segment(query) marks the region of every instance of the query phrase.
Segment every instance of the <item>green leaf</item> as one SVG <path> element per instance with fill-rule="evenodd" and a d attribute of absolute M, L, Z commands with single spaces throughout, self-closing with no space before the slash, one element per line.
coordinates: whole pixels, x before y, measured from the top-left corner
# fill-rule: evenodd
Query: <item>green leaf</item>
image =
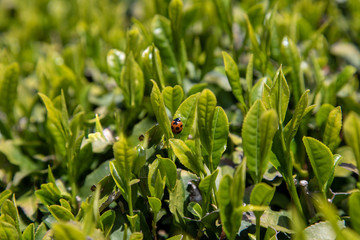
<path fill-rule="evenodd" d="M 9 223 L 4 221 L 0 221 L 0 239 L 13 240 L 18 240 L 19 238 L 19 234 L 17 230 L 13 225 Z"/>
<path fill-rule="evenodd" d="M 123 67 L 125 65 L 125 61 L 126 57 L 125 53 L 116 49 L 111 49 L 107 54 L 107 59 L 106 57 L 109 72 L 116 80 L 120 79 L 120 75 Z"/>
<path fill-rule="evenodd" d="M 250 204 L 258 206 L 269 206 L 272 199 L 274 195 L 276 189 L 275 188 L 268 185 L 268 184 L 263 183 L 260 183 L 256 184 L 251 193 L 250 198 Z"/>
<path fill-rule="evenodd" d="M 12 63 L 5 68 L 4 73 L 2 77 L 2 79 L 0 79 L 0 106 L 4 113 L 7 115 L 8 121 L 14 121 L 14 111 L 15 101 L 17 98 L 17 90 L 19 79 L 19 73 L 20 71 L 18 63 Z"/>
<path fill-rule="evenodd" d="M 120 175 L 120 178 L 122 178 L 124 182 L 128 182 L 131 180 L 132 176 L 132 171 L 135 159 L 136 159 L 136 149 L 128 144 L 126 138 L 122 137 L 118 141 L 114 143 L 113 148 L 115 160 L 112 161 Z"/>
<path fill-rule="evenodd" d="M 263 77 L 258 80 L 252 88 L 250 94 L 250 105 L 252 106 L 255 102 L 257 100 L 262 99 L 262 94 L 263 96 L 264 89 L 266 85 L 269 81 L 270 80 L 266 77 Z"/>
<path fill-rule="evenodd" d="M 288 145 L 290 145 L 291 140 L 293 139 L 296 134 L 299 127 L 302 119 L 305 114 L 305 111 L 307 107 L 308 103 L 308 96 L 309 90 L 308 90 L 303 93 L 303 94 L 297 104 L 292 118 L 291 120 L 286 126 L 284 130 L 285 132 L 285 140 Z"/>
<path fill-rule="evenodd" d="M 176 82 L 180 85 L 182 84 L 180 73 L 178 69 L 176 58 L 174 51 L 172 47 L 173 45 L 173 41 L 171 29 L 171 24 L 169 20 L 163 16 L 155 15 L 152 21 L 151 26 L 152 31 L 155 45 L 159 49 L 162 61 L 176 77 Z"/>
<path fill-rule="evenodd" d="M 265 108 L 260 100 L 257 100 L 250 109 L 245 117 L 242 130 L 243 142 L 244 153 L 246 157 L 249 170 L 253 179 L 256 183 L 261 181 L 264 172 L 267 165 L 269 151 L 270 151 L 274 135 L 277 130 L 277 115 L 274 110 L 270 110 L 266 111 Z"/>
<path fill-rule="evenodd" d="M 170 110 L 171 114 L 174 115 L 179 106 L 183 99 L 184 95 L 184 93 L 182 89 L 179 85 L 174 86 L 176 87 L 171 87 L 169 86 L 163 89 L 162 93 L 164 102 L 166 107 Z"/>
<path fill-rule="evenodd" d="M 246 15 L 245 14 L 245 19 L 247 27 L 248 34 L 251 44 L 252 49 L 256 56 L 260 57 L 261 60 L 263 58 L 263 54 L 261 52 L 259 44 L 256 36 L 252 25 L 250 21 L 248 16 Z"/>
<path fill-rule="evenodd" d="M 159 168 L 158 169 L 159 164 L 159 160 L 157 158 L 154 162 L 149 165 L 149 169 L 148 176 L 147 181 L 148 179 L 148 186 L 151 196 L 155 197 L 159 199 L 162 199 L 164 193 L 163 193 L 165 186 L 166 180 L 166 176 L 161 174 L 161 172 Z"/>
<path fill-rule="evenodd" d="M 110 233 L 114 225 L 115 220 L 116 216 L 115 211 L 111 210 L 107 210 L 107 211 L 103 213 L 100 217 L 100 225 L 103 232 L 106 237 L 109 236 Z"/>
<path fill-rule="evenodd" d="M 260 118 L 260 144 L 261 148 L 260 153 L 261 154 L 260 159 L 260 167 L 259 172 L 261 177 L 262 177 L 267 167 L 268 160 L 269 160 L 268 156 L 271 148 L 272 146 L 273 138 L 278 128 L 278 118 L 276 113 L 275 110 L 268 110 L 262 114 Z"/>
<path fill-rule="evenodd" d="M 194 84 L 189 90 L 187 94 L 189 96 L 193 95 L 194 94 L 198 93 L 205 89 L 208 85 L 208 83 L 197 83 L 199 84 Z"/>
<path fill-rule="evenodd" d="M 164 77 L 162 64 L 160 54 L 158 49 L 153 45 L 151 45 L 143 51 L 142 58 L 146 80 L 149 79 L 153 79 L 159 84 L 161 89 L 165 89 L 165 81 Z"/>
<path fill-rule="evenodd" d="M 41 189 L 35 191 L 35 194 L 38 199 L 45 205 L 50 205 L 58 203 L 59 200 L 62 196 L 60 191 L 58 187 L 53 183 L 46 183 L 48 184 L 43 184 L 41 185 Z"/>
<path fill-rule="evenodd" d="M 242 90 L 242 86 L 241 86 L 239 73 L 237 65 L 230 55 L 227 53 L 223 51 L 222 54 L 225 67 L 225 72 L 232 89 L 232 92 L 237 100 L 242 104 L 245 104 L 244 101 Z"/>
<path fill-rule="evenodd" d="M 276 111 L 279 117 L 280 124 L 282 124 L 284 121 L 290 97 L 290 91 L 283 73 L 281 67 L 280 68 L 276 74 L 271 89 L 271 105 Z"/>
<path fill-rule="evenodd" d="M 232 38 L 232 21 L 233 23 L 232 16 L 232 10 L 231 1 L 229 0 L 213 0 L 213 1 L 215 5 L 215 10 L 216 10 L 219 17 L 219 20 L 223 29 L 224 29 L 230 38 Z"/>
<path fill-rule="evenodd" d="M 294 42 L 291 38 L 285 37 L 284 37 L 281 43 L 281 52 L 286 64 L 292 68 L 292 71 L 290 71 L 290 87 L 292 90 L 293 95 L 295 103 L 296 104 L 297 104 L 299 100 L 301 95 L 305 90 L 303 73 L 301 69 L 301 61 L 299 52 Z"/>
<path fill-rule="evenodd" d="M 216 169 L 220 161 L 220 159 L 223 153 L 226 149 L 228 136 L 229 132 L 229 125 L 227 116 L 224 110 L 220 107 L 216 107 L 214 113 L 212 122 L 211 127 L 211 139 L 212 147 L 211 145 L 212 165 L 213 163 L 212 169 Z"/>
<path fill-rule="evenodd" d="M 22 235 L 22 239 L 25 240 L 35 240 L 35 230 L 34 223 L 32 223 L 28 225 L 24 231 Z"/>
<path fill-rule="evenodd" d="M 148 198 L 149 204 L 152 210 L 155 215 L 160 211 L 161 207 L 161 200 L 155 197 L 149 197 L 148 195 Z"/>
<path fill-rule="evenodd" d="M 167 140 L 173 136 L 171 129 L 170 122 L 166 113 L 165 106 L 162 95 L 155 81 L 151 80 L 153 84 L 153 86 L 150 98 L 153 109 L 154 112 L 157 120 L 160 126 L 160 127 L 165 135 Z"/>
<path fill-rule="evenodd" d="M 249 62 L 247 66 L 246 75 L 247 91 L 248 95 L 248 97 L 250 93 L 252 88 L 253 82 L 253 62 L 254 56 L 252 53 L 250 56 Z"/>
<path fill-rule="evenodd" d="M 336 146 L 341 142 L 339 135 L 342 125 L 342 115 L 341 108 L 342 107 L 338 106 L 329 113 L 328 119 L 325 128 L 323 139 L 324 144 L 328 146 L 331 151 L 334 151 Z"/>
<path fill-rule="evenodd" d="M 121 89 L 124 96 L 125 105 L 129 108 L 135 108 L 140 106 L 142 102 L 144 91 L 144 80 L 143 73 L 141 69 L 135 60 L 132 52 L 126 57 L 126 63 L 121 73 L 120 81 L 119 85 Z"/>
<path fill-rule="evenodd" d="M 327 122 L 329 115 L 329 114 L 334 108 L 335 107 L 330 104 L 322 104 L 320 108 L 316 114 L 316 122 L 319 127 L 321 127 Z"/>
<path fill-rule="evenodd" d="M 182 240 L 183 239 L 183 235 L 179 234 L 181 235 L 176 235 L 169 238 L 166 240 Z"/>
<path fill-rule="evenodd" d="M 351 225 L 354 230 L 359 233 L 360 233 L 360 220 L 358 216 L 359 216 L 360 212 L 360 207 L 359 209 L 360 203 L 360 192 L 353 192 L 349 198 L 349 210 Z"/>
<path fill-rule="evenodd" d="M 215 181 L 217 177 L 219 171 L 217 168 L 212 174 L 207 176 L 200 181 L 199 186 L 198 186 L 200 191 L 202 192 L 204 196 L 209 196 L 213 188 L 214 190 L 215 188 Z"/>
<path fill-rule="evenodd" d="M 203 90 L 199 97 L 197 106 L 198 128 L 200 136 L 201 142 L 209 155 L 212 151 L 211 146 L 212 148 L 211 138 L 209 132 L 211 132 L 212 128 L 212 124 L 214 113 L 216 106 L 216 97 L 210 90 L 207 89 Z"/>
<path fill-rule="evenodd" d="M 5 190 L 0 193 L 0 206 L 2 205 L 5 200 L 9 198 L 12 194 L 12 191 L 8 189 Z"/>
<path fill-rule="evenodd" d="M 54 233 L 54 237 L 55 239 L 70 240 L 86 240 L 86 236 L 85 235 L 77 226 L 72 223 L 68 222 L 69 223 L 54 223 L 52 226 L 53 231 Z"/>
<path fill-rule="evenodd" d="M 127 190 L 127 186 L 126 184 L 120 176 L 119 170 L 117 168 L 114 162 L 115 161 L 110 161 L 109 164 L 110 171 L 111 175 L 115 182 L 117 187 L 118 187 L 122 194 L 125 195 Z"/>
<path fill-rule="evenodd" d="M 59 201 L 62 207 L 66 208 L 67 210 L 71 212 L 71 208 L 70 204 L 67 200 L 63 199 L 60 199 Z"/>
<path fill-rule="evenodd" d="M 62 156 L 66 156 L 66 142 L 68 133 L 68 129 L 64 129 L 64 128 L 61 121 L 62 118 L 61 113 L 58 109 L 57 110 L 51 100 L 45 95 L 41 93 L 38 93 L 45 105 L 47 112 L 47 127 L 49 131 L 55 140 L 57 147 L 58 151 L 60 152 Z"/>
<path fill-rule="evenodd" d="M 355 73 L 356 72 L 356 68 L 353 66 L 349 66 L 351 65 L 347 66 L 338 74 L 338 75 L 335 82 L 335 86 L 336 92 L 340 91 L 343 86 L 348 82 Z"/>
<path fill-rule="evenodd" d="M 203 214 L 201 206 L 196 202 L 190 202 L 187 207 L 188 211 L 192 213 L 197 219 L 201 219 L 202 218 L 202 214 Z"/>
<path fill-rule="evenodd" d="M 197 158 L 196 158 L 191 150 L 182 140 L 178 139 L 170 139 L 170 144 L 175 154 L 182 164 L 193 172 L 197 174 L 198 175 L 202 172 L 204 172 L 204 167 L 202 162 Z"/>
<path fill-rule="evenodd" d="M 182 35 L 182 28 L 183 8 L 183 4 L 181 0 L 172 0 L 169 5 L 169 17 L 171 21 L 171 26 L 172 34 L 174 42 L 174 48 L 175 52 L 179 52 L 181 43 Z"/>
<path fill-rule="evenodd" d="M 355 155 L 356 160 L 358 169 L 360 169 L 360 116 L 354 112 L 350 112 L 347 116 L 344 122 L 343 131 L 346 143 L 351 147 Z"/>
<path fill-rule="evenodd" d="M 194 122 L 195 118 L 196 102 L 199 95 L 200 94 L 194 94 L 185 99 L 178 108 L 174 115 L 174 119 L 176 118 L 180 118 L 183 124 L 183 128 L 182 133 L 178 134 L 183 141 L 187 139 L 192 129 Z"/>
<path fill-rule="evenodd" d="M 315 175 L 318 180 L 319 185 L 321 190 L 326 194 L 327 189 L 325 189 L 327 181 L 328 181 L 333 171 L 334 162 L 333 155 L 328 147 L 319 141 L 313 138 L 309 137 L 303 137 L 303 141 L 311 164 Z"/>
<path fill-rule="evenodd" d="M 44 222 L 41 222 L 38 226 L 35 233 L 35 240 L 42 240 L 44 236 L 47 232 L 48 230 Z"/>
<path fill-rule="evenodd" d="M 18 234 L 20 234 L 19 217 L 17 209 L 14 203 L 8 199 L 4 201 L 1 207 L 1 216 L 7 216 L 11 219 L 14 224 L 15 229 L 17 229 Z"/>
<path fill-rule="evenodd" d="M 232 199 L 232 185 L 233 179 L 229 175 L 225 175 L 221 180 L 217 194 L 217 198 L 220 211 L 220 215 L 223 228 L 229 240 L 233 240 L 238 232 L 241 224 L 241 217 L 242 215 L 241 208 L 236 208 L 232 204 L 231 197 Z"/>
<path fill-rule="evenodd" d="M 230 198 L 232 206 L 237 209 L 238 208 L 242 206 L 244 197 L 246 178 L 246 159 L 243 159 L 241 163 L 237 166 L 233 179 L 232 185 L 230 190 L 231 192 Z"/>
<path fill-rule="evenodd" d="M 158 167 L 160 171 L 162 176 L 166 176 L 166 183 L 167 187 L 171 190 L 173 190 L 176 184 L 176 179 L 177 171 L 175 163 L 171 160 L 167 158 L 164 158 L 158 157 L 159 163 Z"/>
<path fill-rule="evenodd" d="M 74 216 L 73 215 L 69 210 L 64 207 L 57 205 L 52 205 L 48 207 L 48 208 L 50 212 L 54 217 L 57 221 L 67 221 L 74 220 Z"/>
<path fill-rule="evenodd" d="M 143 233 L 141 232 L 135 232 L 131 234 L 129 240 L 142 240 L 143 238 Z"/>

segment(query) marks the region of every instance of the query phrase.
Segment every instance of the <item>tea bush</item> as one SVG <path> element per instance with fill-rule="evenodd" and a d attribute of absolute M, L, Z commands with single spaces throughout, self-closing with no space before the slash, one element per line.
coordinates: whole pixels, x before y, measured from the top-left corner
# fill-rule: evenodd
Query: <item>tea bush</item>
<path fill-rule="evenodd" d="M 0 206 L 0 239 L 173 239 L 360 239 L 359 182 L 360 154 L 360 97 L 359 90 L 360 52 L 360 0 L 324 1 L 302 0 L 297 1 L 163 0 L 114 1 L 76 0 L 6 0 L 0 2 Z"/>

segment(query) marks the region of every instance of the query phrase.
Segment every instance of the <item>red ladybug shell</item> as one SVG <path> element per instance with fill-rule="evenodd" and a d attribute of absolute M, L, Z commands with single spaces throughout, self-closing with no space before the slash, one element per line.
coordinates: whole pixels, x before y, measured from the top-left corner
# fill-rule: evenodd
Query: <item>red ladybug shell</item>
<path fill-rule="evenodd" d="M 171 128 L 173 133 L 175 134 L 179 134 L 183 129 L 183 124 L 180 119 L 181 118 L 177 118 L 173 120 L 171 124 Z"/>

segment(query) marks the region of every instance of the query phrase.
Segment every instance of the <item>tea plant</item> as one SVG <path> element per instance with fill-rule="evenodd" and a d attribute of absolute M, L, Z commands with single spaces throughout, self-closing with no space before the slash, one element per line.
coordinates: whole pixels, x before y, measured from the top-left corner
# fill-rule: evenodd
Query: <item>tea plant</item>
<path fill-rule="evenodd" d="M 359 205 L 360 137 L 360 100 L 359 89 L 360 53 L 359 0 L 337 1 L 240 1 L 220 0 L 90 1 L 35 0 L 31 1 L 10 0 L 0 2 L 0 205 L 0 239 L 272 239 L 360 239 Z"/>

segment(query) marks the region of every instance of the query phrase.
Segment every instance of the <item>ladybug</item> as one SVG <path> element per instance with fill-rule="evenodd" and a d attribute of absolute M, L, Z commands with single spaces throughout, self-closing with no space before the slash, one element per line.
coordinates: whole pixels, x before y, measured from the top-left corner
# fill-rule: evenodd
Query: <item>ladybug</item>
<path fill-rule="evenodd" d="M 179 134 L 183 129 L 183 124 L 180 119 L 181 118 L 177 118 L 173 120 L 171 124 L 171 128 L 173 133 L 175 134 Z"/>

